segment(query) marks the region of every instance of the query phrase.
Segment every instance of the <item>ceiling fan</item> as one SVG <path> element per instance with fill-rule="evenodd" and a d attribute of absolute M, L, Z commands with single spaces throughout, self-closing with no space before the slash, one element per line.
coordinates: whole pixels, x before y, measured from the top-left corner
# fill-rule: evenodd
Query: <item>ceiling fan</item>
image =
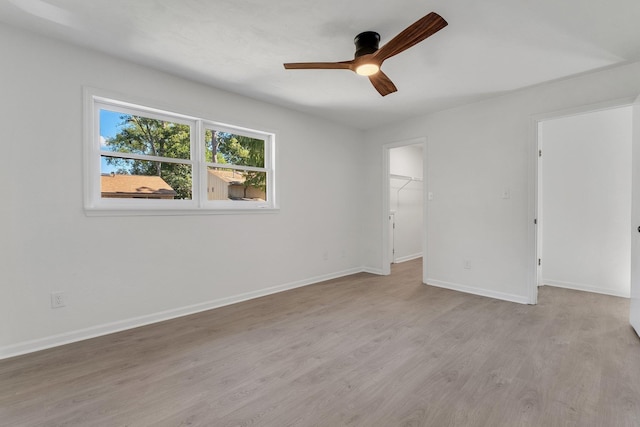
<path fill-rule="evenodd" d="M 448 25 L 447 21 L 435 12 L 431 12 L 408 27 L 397 35 L 381 48 L 379 48 L 380 35 L 373 31 L 362 32 L 355 37 L 354 41 L 356 48 L 355 56 L 353 60 L 337 62 L 324 62 L 284 63 L 284 69 L 347 69 L 355 72 L 360 75 L 367 76 L 377 91 L 383 96 L 397 91 L 396 87 L 390 79 L 380 69 L 383 62 L 387 59 L 402 52 L 429 37 Z"/>

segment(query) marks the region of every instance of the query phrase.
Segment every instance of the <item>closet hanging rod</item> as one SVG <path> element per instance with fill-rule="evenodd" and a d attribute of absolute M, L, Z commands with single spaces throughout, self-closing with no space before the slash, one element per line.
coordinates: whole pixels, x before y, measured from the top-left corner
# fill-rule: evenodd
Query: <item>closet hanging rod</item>
<path fill-rule="evenodd" d="M 395 179 L 399 179 L 413 181 L 421 182 L 424 180 L 421 178 L 408 176 L 395 174 L 390 174 L 390 178 Z"/>

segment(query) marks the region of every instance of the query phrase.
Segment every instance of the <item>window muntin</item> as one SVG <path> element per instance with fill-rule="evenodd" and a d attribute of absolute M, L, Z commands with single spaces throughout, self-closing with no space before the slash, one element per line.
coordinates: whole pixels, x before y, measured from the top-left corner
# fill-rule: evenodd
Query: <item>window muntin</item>
<path fill-rule="evenodd" d="M 87 186 L 85 208 L 89 211 L 163 211 L 208 212 L 258 209 L 263 210 L 275 209 L 273 159 L 274 134 L 255 131 L 102 97 L 86 91 L 87 107 L 91 111 L 87 134 L 91 134 L 87 158 Z"/>

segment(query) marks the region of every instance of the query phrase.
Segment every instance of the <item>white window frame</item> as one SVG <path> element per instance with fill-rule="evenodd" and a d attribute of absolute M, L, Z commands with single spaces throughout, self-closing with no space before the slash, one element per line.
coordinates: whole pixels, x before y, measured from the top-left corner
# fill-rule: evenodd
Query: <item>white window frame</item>
<path fill-rule="evenodd" d="M 149 102 L 132 102 L 119 95 L 108 94 L 92 88 L 84 88 L 84 207 L 86 215 L 164 215 L 244 213 L 277 211 L 275 173 L 275 133 L 262 131 L 221 123 L 211 120 L 152 107 Z M 192 200 L 163 200 L 124 198 L 101 198 L 101 156 L 109 156 L 192 165 Z M 190 159 L 181 159 L 102 151 L 100 143 L 100 109 L 104 109 L 189 125 L 191 129 L 190 136 Z M 267 201 L 207 200 L 207 175 L 208 167 L 217 167 L 266 172 Z M 263 168 L 205 162 L 205 129 L 212 129 L 263 140 L 265 164 Z"/>

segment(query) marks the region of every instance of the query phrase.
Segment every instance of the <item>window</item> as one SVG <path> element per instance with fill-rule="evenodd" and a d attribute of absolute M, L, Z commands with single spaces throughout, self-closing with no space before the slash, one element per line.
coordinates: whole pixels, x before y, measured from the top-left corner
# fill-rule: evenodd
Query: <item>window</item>
<path fill-rule="evenodd" d="M 85 90 L 86 116 L 85 123 L 86 154 L 85 181 L 85 208 L 88 213 L 113 212 L 150 213 L 214 213 L 218 212 L 272 210 L 276 208 L 274 181 L 274 134 L 219 123 L 209 120 L 157 109 L 98 95 L 92 91 Z"/>

